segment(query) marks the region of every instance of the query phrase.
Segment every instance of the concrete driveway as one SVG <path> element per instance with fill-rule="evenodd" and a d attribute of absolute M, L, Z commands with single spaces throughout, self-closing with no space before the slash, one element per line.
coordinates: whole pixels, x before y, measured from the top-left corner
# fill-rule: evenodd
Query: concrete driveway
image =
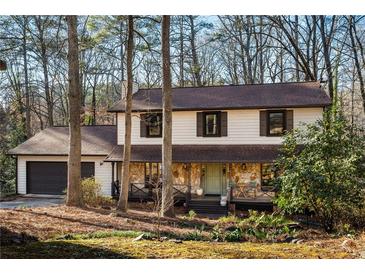
<path fill-rule="evenodd" d="M 8 201 L 4 201 L 0 202 L 0 209 L 10 209 L 26 207 L 46 207 L 55 206 L 59 205 L 64 204 L 64 198 L 62 197 L 19 197 L 14 200 Z"/>

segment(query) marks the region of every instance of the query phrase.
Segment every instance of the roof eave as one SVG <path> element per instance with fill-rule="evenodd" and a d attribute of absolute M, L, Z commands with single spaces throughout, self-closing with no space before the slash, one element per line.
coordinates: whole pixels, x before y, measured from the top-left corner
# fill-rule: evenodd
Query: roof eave
<path fill-rule="evenodd" d="M 314 104 L 292 105 L 279 105 L 273 106 L 273 105 L 265 106 L 261 106 L 233 107 L 213 107 L 207 108 L 209 107 L 199 108 L 174 108 L 171 110 L 176 111 L 189 111 L 210 110 L 235 110 L 256 109 L 267 109 L 288 108 L 303 108 L 322 107 L 326 107 L 331 105 L 330 101 L 329 103 L 318 104 Z M 150 109 L 133 109 L 132 112 L 153 112 L 162 111 L 162 108 L 157 108 L 153 109 L 149 108 Z M 125 110 L 111 110 L 111 109 L 107 111 L 113 113 L 125 113 Z"/>

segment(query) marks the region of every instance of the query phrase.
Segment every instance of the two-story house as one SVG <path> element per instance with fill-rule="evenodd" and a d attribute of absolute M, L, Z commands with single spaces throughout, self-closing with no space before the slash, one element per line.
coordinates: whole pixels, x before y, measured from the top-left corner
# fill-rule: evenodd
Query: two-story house
<path fill-rule="evenodd" d="M 320 82 L 303 82 L 299 83 L 287 83 L 174 88 L 173 93 L 172 137 L 173 147 L 173 166 L 174 186 L 177 196 L 187 193 L 194 198 L 227 196 L 227 186 L 231 186 L 230 199 L 246 201 L 249 199 L 254 201 L 263 200 L 271 189 L 271 185 L 274 174 L 272 163 L 277 158 L 284 133 L 305 123 L 311 123 L 321 118 L 324 108 L 331 103 L 330 99 L 320 86 Z M 162 121 L 162 96 L 161 89 L 137 89 L 133 95 L 131 175 L 130 182 L 130 198 L 139 198 L 151 196 L 159 181 L 161 169 Z M 61 194 L 66 187 L 67 175 L 68 127 L 52 127 L 44 130 L 9 152 L 17 157 L 17 191 L 21 194 L 31 193 L 42 194 Z M 124 129 L 124 100 L 120 100 L 108 111 L 116 113 L 116 126 L 90 126 L 82 128 L 82 176 L 94 176 L 102 185 L 102 192 L 106 195 L 112 195 L 118 189 L 114 183 L 121 178 L 121 163 L 123 159 Z"/>

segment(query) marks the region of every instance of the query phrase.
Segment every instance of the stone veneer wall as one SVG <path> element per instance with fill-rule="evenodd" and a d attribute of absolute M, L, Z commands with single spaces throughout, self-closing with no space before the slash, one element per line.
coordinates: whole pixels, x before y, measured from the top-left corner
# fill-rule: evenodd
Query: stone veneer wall
<path fill-rule="evenodd" d="M 174 163 L 172 167 L 173 169 L 173 180 L 174 185 L 178 186 L 179 185 L 184 186 L 188 186 L 188 177 L 187 179 L 188 173 L 184 167 L 184 163 Z M 131 183 L 138 184 L 141 188 L 144 184 L 145 167 L 144 163 L 131 163 L 130 168 L 130 173 Z M 192 192 L 196 192 L 196 189 L 200 186 L 201 168 L 201 164 L 196 163 L 192 163 L 191 173 L 192 183 L 191 181 L 192 188 Z M 120 167 L 121 169 L 121 164 Z"/>
<path fill-rule="evenodd" d="M 257 193 L 261 192 L 260 191 L 261 175 L 261 171 L 260 164 L 256 163 L 246 163 L 244 168 L 242 165 L 243 163 L 232 163 L 230 166 L 230 176 L 233 181 L 238 184 L 245 184 L 251 181 L 251 175 L 255 175 L 257 179 L 253 180 L 257 183 Z M 181 189 L 188 185 L 187 171 L 184 167 L 184 163 L 174 163 L 172 167 L 173 169 L 173 175 L 174 183 L 175 187 L 182 186 Z M 145 186 L 144 185 L 145 166 L 144 163 L 131 163 L 130 169 L 131 183 L 137 184 L 141 187 Z M 192 193 L 196 193 L 196 189 L 201 186 L 201 163 L 192 163 L 191 174 L 192 181 L 191 183 L 192 189 Z"/>
<path fill-rule="evenodd" d="M 252 181 L 254 181 L 258 184 L 262 183 L 261 182 L 261 171 L 260 164 L 256 163 L 245 163 L 245 167 L 242 167 L 243 163 L 232 163 L 231 166 L 231 170 L 230 172 L 231 178 L 234 182 L 239 184 L 243 184 L 247 183 L 251 181 L 251 175 L 253 175 L 257 178 Z"/>
<path fill-rule="evenodd" d="M 133 183 L 140 184 L 144 185 L 145 167 L 144 163 L 131 163 L 130 166 L 130 182 Z"/>
<path fill-rule="evenodd" d="M 253 181 L 256 182 L 257 186 L 256 191 L 256 196 L 259 196 L 261 191 L 261 165 L 258 163 L 245 163 L 245 165 L 242 164 L 244 163 L 232 163 L 230 172 L 231 178 L 235 184 L 245 185 Z M 237 196 L 238 192 L 237 187 L 233 192 L 233 196 Z M 248 197 L 254 196 L 254 192 L 250 192 L 246 194 Z M 250 176 L 256 177 L 256 178 L 252 180 Z"/>

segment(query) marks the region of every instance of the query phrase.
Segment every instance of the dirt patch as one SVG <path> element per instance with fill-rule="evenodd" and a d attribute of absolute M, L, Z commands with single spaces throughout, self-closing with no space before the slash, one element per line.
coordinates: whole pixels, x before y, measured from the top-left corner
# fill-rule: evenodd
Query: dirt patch
<path fill-rule="evenodd" d="M 61 206 L 42 208 L 10 209 L 0 209 L 0 226 L 14 233 L 20 234 L 22 233 L 43 240 L 52 238 L 61 235 L 73 233 L 86 233 L 104 230 L 135 230 L 140 231 L 155 232 L 157 228 L 157 218 L 156 214 L 147 210 L 143 210 L 138 204 L 134 209 L 132 206 L 128 212 L 117 217 L 113 210 L 90 208 L 81 209 L 72 207 Z M 213 223 L 209 219 L 193 221 L 187 221 L 180 215 L 176 218 L 162 218 L 160 229 L 163 233 L 169 234 L 182 235 L 194 231 L 196 227 L 203 225 L 208 229 Z"/>

